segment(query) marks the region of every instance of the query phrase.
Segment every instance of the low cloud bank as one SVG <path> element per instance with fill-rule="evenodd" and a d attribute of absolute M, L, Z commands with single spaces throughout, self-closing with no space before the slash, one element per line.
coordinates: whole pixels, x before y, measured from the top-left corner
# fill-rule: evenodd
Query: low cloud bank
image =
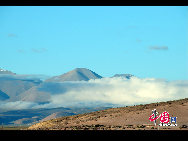
<path fill-rule="evenodd" d="M 123 78 L 119 77 L 115 77 L 113 78 L 105 78 L 86 81 L 80 81 L 68 82 L 58 83 L 58 85 L 62 85 L 62 87 L 69 86 L 68 90 L 61 92 L 57 94 L 52 94 L 49 100 L 50 102 L 46 104 L 38 104 L 33 102 L 21 101 L 5 103 L 0 103 L 0 107 L 7 108 L 27 109 L 28 108 L 51 108 L 60 107 L 83 106 L 93 106 L 91 107 L 100 106 L 124 106 L 142 104 L 172 100 L 182 99 L 188 97 L 188 80 L 171 81 L 167 81 L 162 79 L 148 78 L 142 79 L 134 77 L 130 79 Z"/>

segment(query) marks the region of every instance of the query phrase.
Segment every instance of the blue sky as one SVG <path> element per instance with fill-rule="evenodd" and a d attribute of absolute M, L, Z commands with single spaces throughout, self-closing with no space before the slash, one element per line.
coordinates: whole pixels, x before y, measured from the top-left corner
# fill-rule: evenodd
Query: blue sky
<path fill-rule="evenodd" d="M 188 80 L 188 7 L 153 7 L 155 6 L 147 7 L 122 7 L 102 7 L 104 6 L 96 7 L 87 6 L 83 7 L 34 7 L 8 7 L 2 6 L 0 10 L 0 68 L 10 70 L 18 74 L 43 74 L 52 76 L 64 73 L 78 67 L 90 69 L 105 77 L 109 77 L 119 73 L 129 73 L 142 78 L 148 77 L 163 78 L 170 80 Z"/>

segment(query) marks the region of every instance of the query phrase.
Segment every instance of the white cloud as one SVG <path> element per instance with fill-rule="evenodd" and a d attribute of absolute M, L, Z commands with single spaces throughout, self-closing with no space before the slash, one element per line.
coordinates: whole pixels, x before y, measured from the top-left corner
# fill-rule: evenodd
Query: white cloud
<path fill-rule="evenodd" d="M 105 78 L 101 79 L 91 80 L 87 82 L 71 82 L 70 84 L 71 86 L 71 83 L 78 83 L 80 87 L 71 90 L 66 92 L 66 93 L 53 96 L 52 97 L 52 103 L 58 103 L 58 104 L 70 102 L 93 102 L 95 101 L 116 104 L 129 105 L 142 103 L 146 103 L 162 101 L 184 98 L 188 96 L 188 82 L 184 81 L 168 82 L 164 80 L 156 79 L 152 78 L 152 79 L 148 78 L 144 79 L 134 78 L 130 79 L 130 80 L 122 78 Z"/>
<path fill-rule="evenodd" d="M 33 102 L 18 101 L 12 102 L 1 102 L 0 100 L 0 109 L 14 110 L 27 109 L 34 108 L 32 107 L 38 106 L 38 104 Z"/>
<path fill-rule="evenodd" d="M 95 106 L 98 104 L 111 104 L 125 106 L 130 105 L 141 104 L 171 100 L 175 100 L 188 97 L 188 81 L 167 81 L 162 79 L 148 78 L 142 79 L 134 77 L 130 79 L 121 78 L 120 76 L 116 78 L 105 78 L 86 81 L 82 81 L 68 82 L 61 83 L 61 85 L 71 85 L 75 87 L 69 87 L 69 90 L 59 94 L 51 95 L 50 103 L 42 105 L 30 104 L 23 104 L 25 107 L 30 106 L 33 108 L 56 107 L 65 107 L 85 104 L 86 105 Z"/>

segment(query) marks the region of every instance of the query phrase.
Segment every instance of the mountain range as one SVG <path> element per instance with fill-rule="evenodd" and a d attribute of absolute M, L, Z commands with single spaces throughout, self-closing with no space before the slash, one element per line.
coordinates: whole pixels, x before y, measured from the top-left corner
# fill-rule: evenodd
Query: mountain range
<path fill-rule="evenodd" d="M 22 101 L 43 102 L 48 102 L 50 95 L 61 93 L 63 93 L 68 90 L 72 88 L 68 85 L 60 83 L 62 82 L 83 81 L 87 81 L 93 79 L 99 79 L 103 78 L 103 77 L 92 71 L 88 69 L 84 68 L 77 68 L 73 70 L 58 76 L 55 76 L 45 80 L 44 81 L 39 79 L 33 78 L 25 78 L 21 75 L 16 75 L 18 74 L 6 70 L 0 69 L 0 100 L 13 101 L 17 101 L 21 100 Z M 129 79 L 134 75 L 128 74 L 117 74 L 112 77 L 123 77 Z"/>
<path fill-rule="evenodd" d="M 26 77 L 29 75 L 19 75 L 8 70 L 0 69 L 0 103 L 12 102 L 16 102 L 20 101 L 25 102 L 32 102 L 40 104 L 44 104 L 50 102 L 51 96 L 56 95 L 67 92 L 67 91 L 72 90 L 79 86 L 74 85 L 70 82 L 86 82 L 92 79 L 99 79 L 103 78 L 103 77 L 92 71 L 88 69 L 84 68 L 77 68 L 73 70 L 66 73 L 43 80 L 38 78 L 33 77 Z M 53 117 L 57 117 L 61 116 L 72 115 L 86 112 L 91 111 L 89 112 L 95 111 L 98 109 L 104 109 L 110 105 L 106 104 L 106 106 L 84 107 L 86 108 L 80 107 L 71 107 L 67 109 L 61 106 L 60 108 L 26 109 L 14 110 L 14 106 L 13 109 L 2 109 L 5 107 L 0 107 L 0 123 L 9 124 L 13 123 L 16 124 L 24 124 L 33 123 L 37 121 L 49 119 Z M 126 74 L 117 74 L 112 77 L 123 77 L 129 79 L 134 75 Z M 71 83 L 73 85 L 68 85 Z"/>

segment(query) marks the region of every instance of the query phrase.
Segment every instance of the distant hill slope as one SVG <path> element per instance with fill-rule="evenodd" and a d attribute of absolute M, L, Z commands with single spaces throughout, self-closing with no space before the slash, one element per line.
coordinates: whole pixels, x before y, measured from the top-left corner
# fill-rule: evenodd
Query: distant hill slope
<path fill-rule="evenodd" d="M 13 123 L 17 125 L 24 124 L 33 124 L 34 122 L 38 122 L 47 120 L 59 117 L 66 116 L 74 115 L 79 114 L 86 113 L 94 111 L 103 110 L 101 109 L 106 109 L 109 107 L 104 107 L 90 108 L 88 107 L 84 108 L 74 107 L 68 108 L 60 107 L 58 108 L 50 108 L 32 109 L 24 109 L 20 110 L 2 111 L 0 108 L 0 123 L 4 123 L 2 124 L 5 125 L 12 124 Z"/>
<path fill-rule="evenodd" d="M 16 101 L 21 100 L 20 94 L 28 90 L 32 87 L 38 85 L 42 82 L 40 79 L 36 78 L 27 78 L 27 77 L 23 75 L 17 75 L 17 74 L 10 71 L 6 70 L 0 68 L 0 100 L 5 100 L 5 99 L 9 101 Z"/>
<path fill-rule="evenodd" d="M 149 121 L 149 117 L 152 113 L 153 108 L 158 110 L 156 111 L 160 114 L 165 111 L 169 112 L 170 116 L 174 117 L 175 115 L 177 118 L 177 122 L 178 126 L 176 127 L 160 127 L 160 129 L 181 129 L 179 128 L 188 126 L 188 98 L 184 99 L 165 102 L 147 104 L 143 105 L 132 106 L 116 108 L 112 108 L 105 110 L 103 110 L 86 114 L 75 115 L 73 116 L 63 117 L 55 119 L 42 122 L 29 127 L 28 129 L 31 130 L 46 130 L 46 129 L 50 130 L 54 129 L 61 130 L 66 130 L 64 129 L 70 130 L 97 129 L 113 130 L 119 129 L 123 130 L 142 129 L 149 129 L 147 130 L 153 129 L 157 130 L 157 127 L 152 124 L 154 123 Z M 159 118 L 156 123 L 159 124 Z"/>
<path fill-rule="evenodd" d="M 0 102 L 1 100 L 5 100 L 9 99 L 9 96 L 5 93 L 0 90 Z"/>
<path fill-rule="evenodd" d="M 35 102 L 44 103 L 48 103 L 50 99 L 51 95 L 50 97 L 50 93 L 42 91 L 40 91 L 38 90 L 38 86 L 34 86 L 32 87 L 26 91 L 24 91 L 24 92 L 20 94 L 20 100 L 25 101 Z"/>
<path fill-rule="evenodd" d="M 112 77 L 121 77 L 129 79 L 134 76 L 130 74 L 116 74 Z"/>
<path fill-rule="evenodd" d="M 15 101 L 20 100 L 20 94 L 34 86 L 38 85 L 42 82 L 40 80 L 24 79 L 20 79 L 15 77 L 7 76 L 9 75 L 5 75 L 0 77 L 0 90 L 7 94 L 10 98 L 8 99 L 11 101 Z"/>
<path fill-rule="evenodd" d="M 59 76 L 56 76 L 46 80 L 46 82 L 56 82 L 71 81 L 80 81 L 82 80 L 87 81 L 91 79 L 98 79 L 103 77 L 90 70 L 85 68 L 77 68 L 73 70 Z"/>

